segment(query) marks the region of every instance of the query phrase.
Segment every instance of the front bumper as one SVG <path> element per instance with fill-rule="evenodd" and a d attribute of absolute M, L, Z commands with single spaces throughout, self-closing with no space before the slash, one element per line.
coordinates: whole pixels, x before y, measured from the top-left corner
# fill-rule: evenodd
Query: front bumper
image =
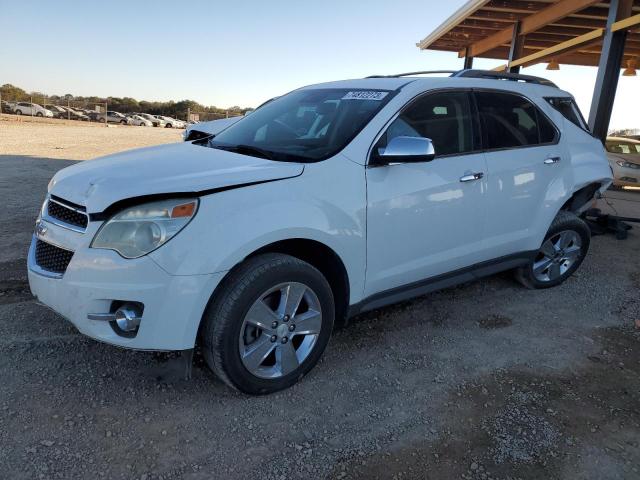
<path fill-rule="evenodd" d="M 61 231 L 59 226 L 47 224 L 48 228 L 57 233 L 57 239 L 76 235 L 74 254 L 64 274 L 56 277 L 48 274 L 35 264 L 35 234 L 30 248 L 28 263 L 28 275 L 31 291 L 38 300 L 72 322 L 81 333 L 100 341 L 128 348 L 147 350 L 181 350 L 193 348 L 202 316 L 212 293 L 224 275 L 224 272 L 204 275 L 190 275 L 180 276 L 170 275 L 147 256 L 136 259 L 124 259 L 114 251 L 88 248 L 88 242 L 82 233 Z M 88 320 L 88 314 L 109 313 L 114 302 L 136 302 L 145 305 L 139 329 L 135 337 L 127 337 L 117 333 L 109 322 L 101 320 Z M 45 241 L 52 239 L 40 238 Z M 77 244 L 87 242 L 82 246 Z"/>

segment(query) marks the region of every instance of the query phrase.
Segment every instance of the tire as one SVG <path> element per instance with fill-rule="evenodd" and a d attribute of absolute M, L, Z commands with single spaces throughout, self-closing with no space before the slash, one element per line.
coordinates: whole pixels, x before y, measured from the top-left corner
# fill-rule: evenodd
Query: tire
<path fill-rule="evenodd" d="M 123 125 L 126 125 L 127 124 L 126 120 L 122 120 L 120 123 Z"/>
<path fill-rule="evenodd" d="M 173 128 L 172 124 L 169 123 L 165 125 L 165 128 Z"/>
<path fill-rule="evenodd" d="M 43 117 L 43 113 L 41 112 L 37 112 L 36 115 L 36 117 Z"/>
<path fill-rule="evenodd" d="M 332 292 L 327 280 L 315 267 L 292 256 L 280 254 L 264 254 L 248 259 L 228 275 L 214 295 L 204 315 L 200 334 L 203 352 L 206 362 L 218 377 L 230 386 L 242 392 L 253 395 L 268 394 L 290 387 L 297 382 L 315 366 L 327 346 L 334 323 L 335 310 Z M 289 299 L 300 298 L 297 308 L 290 308 Z M 302 333 L 301 327 L 310 333 Z M 265 328 L 256 327 L 257 322 Z"/>
<path fill-rule="evenodd" d="M 22 111 L 18 109 L 18 110 L 15 111 L 15 114 L 18 115 L 22 115 Z"/>
<path fill-rule="evenodd" d="M 590 243 L 590 231 L 586 223 L 571 212 L 565 211 L 560 211 L 552 223 L 536 256 L 528 265 L 518 268 L 515 273 L 516 278 L 521 284 L 530 289 L 538 289 L 554 287 L 562 283 L 574 273 L 579 267 L 587 254 Z"/>

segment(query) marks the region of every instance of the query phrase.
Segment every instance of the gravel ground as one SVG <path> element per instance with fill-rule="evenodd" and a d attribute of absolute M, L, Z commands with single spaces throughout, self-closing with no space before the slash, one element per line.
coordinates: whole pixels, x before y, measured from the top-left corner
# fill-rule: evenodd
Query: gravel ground
<path fill-rule="evenodd" d="M 206 369 L 198 353 L 191 381 L 181 380 L 181 359 L 172 354 L 132 352 L 97 343 L 78 334 L 72 325 L 32 300 L 26 280 L 25 258 L 34 219 L 52 173 L 71 162 L 46 158 L 0 155 L 0 198 L 5 207 L 0 214 L 0 424 L 0 476 L 15 479 L 138 478 L 191 479 L 388 478 L 392 479 L 640 478 L 640 330 L 634 325 L 640 318 L 640 236 L 636 228 L 625 242 L 610 236 L 594 237 L 590 254 L 576 274 L 560 287 L 537 292 L 521 288 L 507 273 L 359 316 L 335 333 L 321 363 L 303 381 L 288 391 L 265 397 L 246 397 L 227 388 Z"/>

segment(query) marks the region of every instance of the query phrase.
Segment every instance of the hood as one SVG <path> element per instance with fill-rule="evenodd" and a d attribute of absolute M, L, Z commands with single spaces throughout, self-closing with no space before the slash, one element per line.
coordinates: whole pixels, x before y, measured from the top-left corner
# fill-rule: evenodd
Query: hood
<path fill-rule="evenodd" d="M 88 213 L 100 213 L 115 202 L 136 197 L 169 193 L 200 193 L 215 189 L 251 183 L 289 178 L 300 175 L 304 169 L 303 164 L 272 161 L 192 144 L 186 142 L 138 149 L 78 163 L 60 171 L 53 177 L 49 193 L 86 207 Z"/>

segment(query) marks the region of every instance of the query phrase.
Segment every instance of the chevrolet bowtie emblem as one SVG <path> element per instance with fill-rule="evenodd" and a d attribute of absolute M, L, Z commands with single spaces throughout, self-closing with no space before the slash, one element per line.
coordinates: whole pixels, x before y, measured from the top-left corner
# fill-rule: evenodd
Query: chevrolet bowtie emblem
<path fill-rule="evenodd" d="M 46 226 L 40 222 L 39 221 L 36 225 L 36 234 L 38 237 L 42 237 L 46 234 L 47 230 L 48 230 Z"/>

